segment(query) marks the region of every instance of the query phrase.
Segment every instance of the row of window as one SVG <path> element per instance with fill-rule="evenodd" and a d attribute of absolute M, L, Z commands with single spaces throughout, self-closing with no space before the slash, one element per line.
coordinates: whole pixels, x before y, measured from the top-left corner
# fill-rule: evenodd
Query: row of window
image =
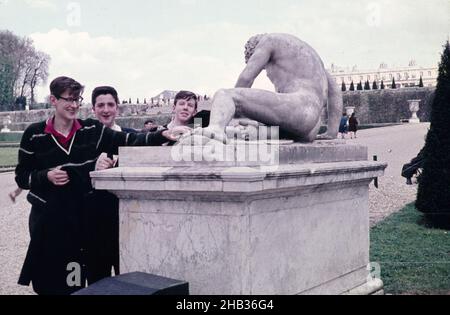
<path fill-rule="evenodd" d="M 418 84 L 413 83 L 409 83 L 401 84 L 396 83 L 396 88 L 409 87 L 418 87 Z M 385 89 L 391 89 L 392 87 L 392 85 L 390 84 L 386 84 L 385 87 Z M 434 86 L 431 84 L 428 84 L 426 85 L 423 86 L 431 87 Z M 370 89 L 372 89 L 372 85 L 370 85 Z M 347 86 L 347 89 L 349 89 L 349 86 Z M 356 90 L 356 86 L 355 84 L 355 88 Z M 378 88 L 379 89 L 380 89 L 379 85 Z"/>
<path fill-rule="evenodd" d="M 393 79 L 393 75 L 394 74 L 390 73 L 388 78 L 386 75 L 381 75 L 381 79 L 379 75 L 375 75 L 372 77 L 371 75 L 367 75 L 365 79 L 363 75 L 359 77 L 360 81 L 364 81 L 368 80 L 370 83 L 372 79 L 377 81 L 380 80 L 387 80 L 387 79 L 391 80 Z M 412 79 L 418 79 L 417 74 L 412 72 L 411 77 L 408 72 L 404 72 L 403 78 L 400 72 L 396 74 L 396 79 L 399 80 L 403 80 L 401 79 L 407 80 L 411 78 Z M 353 77 L 349 76 L 347 81 L 349 82 L 354 81 Z M 432 77 L 432 72 L 428 70 L 428 77 Z M 341 82 L 345 82 L 345 77 L 341 77 Z M 423 74 L 425 73 L 421 72 L 419 78 L 424 77 Z M 338 78 L 336 78 L 336 82 L 338 82 Z"/>
<path fill-rule="evenodd" d="M 360 76 L 359 79 L 360 81 L 364 81 L 368 80 L 370 82 L 372 79 L 376 81 L 381 80 L 386 80 L 389 79 L 390 81 L 395 76 L 391 73 L 389 73 L 389 78 L 385 75 L 381 75 L 381 79 L 377 74 L 373 76 L 368 75 L 365 79 L 364 76 Z M 404 79 L 405 80 L 413 79 L 418 79 L 417 74 L 415 72 L 410 75 L 408 72 L 405 72 L 402 77 L 401 73 L 397 73 L 396 77 L 395 78 L 398 80 Z M 354 77 L 347 77 L 347 81 L 352 82 L 350 81 L 354 81 Z M 428 77 L 431 77 L 432 75 L 431 71 L 428 71 Z M 422 77 L 423 79 L 423 71 L 421 71 L 420 74 L 419 78 Z M 345 81 L 345 77 L 341 77 L 341 82 Z M 336 77 L 336 81 L 337 83 L 337 79 Z"/>

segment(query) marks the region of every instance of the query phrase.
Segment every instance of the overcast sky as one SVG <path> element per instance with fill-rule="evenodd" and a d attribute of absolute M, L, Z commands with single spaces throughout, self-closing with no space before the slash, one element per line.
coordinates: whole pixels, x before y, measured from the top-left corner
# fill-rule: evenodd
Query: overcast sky
<path fill-rule="evenodd" d="M 151 97 L 165 89 L 174 90 L 186 89 L 202 94 L 211 94 L 219 88 L 233 87 L 241 70 L 245 66 L 243 53 L 245 43 L 252 35 L 260 33 L 282 32 L 294 34 L 316 49 L 328 68 L 333 63 L 340 66 L 352 66 L 356 64 L 361 69 L 376 69 L 382 61 L 390 65 L 407 65 L 412 58 L 421 66 L 437 66 L 442 48 L 450 33 L 450 0 L 431 0 L 427 1 L 405 0 L 243 0 L 95 0 L 70 1 L 60 0 L 0 0 L 0 29 L 7 29 L 19 35 L 31 37 L 38 49 L 51 55 L 50 79 L 60 75 L 71 76 L 85 85 L 88 98 L 92 89 L 99 85 L 111 85 L 117 88 L 121 99 Z M 272 89 L 266 77 L 261 75 L 255 87 Z M 38 91 L 40 101 L 47 95 L 48 84 Z"/>

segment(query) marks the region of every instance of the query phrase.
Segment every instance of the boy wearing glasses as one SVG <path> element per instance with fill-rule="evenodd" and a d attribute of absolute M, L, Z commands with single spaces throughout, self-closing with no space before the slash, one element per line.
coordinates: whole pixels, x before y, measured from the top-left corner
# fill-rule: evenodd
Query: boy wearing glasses
<path fill-rule="evenodd" d="M 21 189 L 30 190 L 26 198 L 32 205 L 29 222 L 31 240 L 19 280 L 19 284 L 28 285 L 32 282 L 34 291 L 39 294 L 70 294 L 85 286 L 88 266 L 86 248 L 88 241 L 86 234 L 85 197 L 92 189 L 89 172 L 94 170 L 97 158 L 102 152 L 117 154 L 119 146 L 142 145 L 156 146 L 166 142 L 176 140 L 179 135 L 190 129 L 181 127 L 171 130 L 163 130 L 153 133 L 141 134 L 117 132 L 92 119 L 82 120 L 76 118 L 82 100 L 83 86 L 73 79 L 66 77 L 58 77 L 50 83 L 50 102 L 55 108 L 55 115 L 46 121 L 32 124 L 24 131 L 19 150 L 19 162 L 16 168 L 16 182 Z"/>

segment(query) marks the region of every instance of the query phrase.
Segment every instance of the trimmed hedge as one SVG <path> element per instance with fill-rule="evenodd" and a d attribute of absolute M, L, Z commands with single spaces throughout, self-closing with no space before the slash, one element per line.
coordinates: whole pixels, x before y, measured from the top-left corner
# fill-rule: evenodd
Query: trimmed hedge
<path fill-rule="evenodd" d="M 435 88 L 400 88 L 402 89 L 386 90 L 354 91 L 343 92 L 343 97 L 344 107 L 352 106 L 355 107 L 356 116 L 361 124 L 388 123 L 397 123 L 404 119 L 409 119 L 411 116 L 408 100 L 421 99 L 420 108 L 418 115 L 419 119 L 423 122 L 430 122 L 431 105 L 433 100 Z"/>
<path fill-rule="evenodd" d="M 20 143 L 23 133 L 24 132 L 10 132 L 6 133 L 0 133 L 0 142 L 1 142 Z"/>

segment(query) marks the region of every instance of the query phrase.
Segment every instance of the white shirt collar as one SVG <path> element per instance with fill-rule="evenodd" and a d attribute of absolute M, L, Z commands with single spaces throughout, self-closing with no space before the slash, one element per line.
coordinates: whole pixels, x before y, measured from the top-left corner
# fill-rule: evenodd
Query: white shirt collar
<path fill-rule="evenodd" d="M 114 123 L 114 125 L 109 129 L 113 129 L 112 130 L 121 132 L 122 130 L 122 128 L 118 125 Z"/>

